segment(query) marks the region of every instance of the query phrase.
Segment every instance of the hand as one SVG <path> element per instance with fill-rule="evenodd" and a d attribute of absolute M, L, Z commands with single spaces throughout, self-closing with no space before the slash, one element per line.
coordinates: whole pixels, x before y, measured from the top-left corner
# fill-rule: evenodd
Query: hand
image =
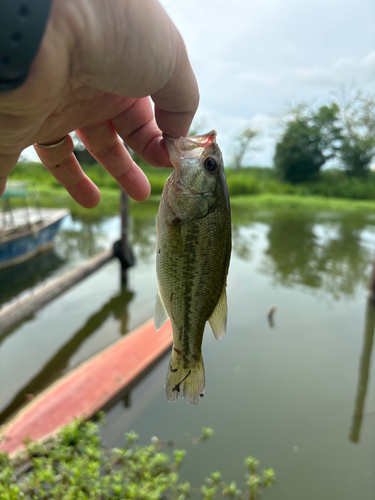
<path fill-rule="evenodd" d="M 177 30 L 157 0 L 55 0 L 43 40 L 26 82 L 20 87 L 0 96 L 0 195 L 4 193 L 7 177 L 16 164 L 23 149 L 33 144 L 42 162 L 50 172 L 80 205 L 89 208 L 96 206 L 100 199 L 100 191 L 83 172 L 73 153 L 73 143 L 70 135 L 60 147 L 52 149 L 43 149 L 34 144 L 55 143 L 74 130 L 95 159 L 111 174 L 131 197 L 141 202 L 150 195 L 150 185 L 144 174 L 133 161 L 117 134 L 140 156 L 155 167 L 171 167 L 162 138 L 162 132 L 176 138 L 187 134 L 198 104 L 199 96 L 196 81 L 187 56 L 184 44 Z M 155 121 L 149 95 L 155 104 Z"/>

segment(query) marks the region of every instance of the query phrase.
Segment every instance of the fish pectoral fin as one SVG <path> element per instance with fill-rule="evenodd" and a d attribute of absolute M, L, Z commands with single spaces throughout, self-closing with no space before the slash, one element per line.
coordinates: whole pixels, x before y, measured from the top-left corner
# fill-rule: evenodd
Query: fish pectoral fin
<path fill-rule="evenodd" d="M 161 299 L 159 291 L 158 292 L 156 296 L 155 310 L 154 317 L 154 322 L 155 330 L 158 331 L 167 320 L 168 319 L 168 315 L 166 311 L 163 303 Z"/>
<path fill-rule="evenodd" d="M 209 323 L 215 336 L 216 340 L 221 340 L 224 336 L 226 332 L 227 316 L 227 303 L 226 288 L 224 285 L 222 292 L 214 310 L 210 318 L 209 319 Z"/>

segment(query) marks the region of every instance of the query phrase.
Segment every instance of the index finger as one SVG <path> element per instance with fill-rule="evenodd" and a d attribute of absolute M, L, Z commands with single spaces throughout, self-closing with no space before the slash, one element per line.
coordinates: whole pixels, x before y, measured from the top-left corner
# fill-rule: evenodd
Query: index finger
<path fill-rule="evenodd" d="M 184 43 L 179 33 L 176 31 L 175 60 L 175 68 L 170 78 L 164 87 L 150 96 L 155 104 L 155 118 L 158 126 L 163 133 L 172 137 L 177 138 L 187 135 L 199 103 L 199 92 L 197 82 L 188 57 Z"/>

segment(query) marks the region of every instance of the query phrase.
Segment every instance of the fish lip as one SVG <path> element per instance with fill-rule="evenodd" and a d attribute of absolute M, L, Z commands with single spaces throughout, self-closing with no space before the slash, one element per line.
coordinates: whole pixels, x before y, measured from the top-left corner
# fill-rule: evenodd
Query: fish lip
<path fill-rule="evenodd" d="M 174 168 L 175 187 L 178 191 L 182 191 L 181 180 L 181 169 L 179 161 L 181 154 L 181 152 L 177 145 L 179 139 L 175 139 L 163 133 L 163 138 L 168 154 L 170 160 Z"/>
<path fill-rule="evenodd" d="M 180 150 L 177 145 L 179 139 L 176 139 L 165 134 L 163 134 L 163 139 L 169 156 L 172 164 L 174 165 L 172 166 L 176 166 L 173 160 L 178 158 L 180 154 Z"/>
<path fill-rule="evenodd" d="M 168 153 L 172 155 L 177 157 L 180 155 L 181 151 L 186 149 L 203 148 L 207 147 L 211 144 L 216 142 L 216 138 L 217 134 L 216 130 L 212 130 L 207 133 L 194 136 L 188 136 L 186 137 L 182 136 L 178 138 L 174 138 L 163 133 L 163 139 L 165 143 Z M 186 148 L 188 144 L 190 147 Z"/>

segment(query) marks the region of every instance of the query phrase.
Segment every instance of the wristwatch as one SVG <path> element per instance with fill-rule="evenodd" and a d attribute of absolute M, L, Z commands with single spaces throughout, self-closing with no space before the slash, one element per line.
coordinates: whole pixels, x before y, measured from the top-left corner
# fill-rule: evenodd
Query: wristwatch
<path fill-rule="evenodd" d="M 28 75 L 29 69 L 36 55 L 42 40 L 45 31 L 53 0 L 0 0 L 0 94 L 19 87 L 26 79 Z"/>

